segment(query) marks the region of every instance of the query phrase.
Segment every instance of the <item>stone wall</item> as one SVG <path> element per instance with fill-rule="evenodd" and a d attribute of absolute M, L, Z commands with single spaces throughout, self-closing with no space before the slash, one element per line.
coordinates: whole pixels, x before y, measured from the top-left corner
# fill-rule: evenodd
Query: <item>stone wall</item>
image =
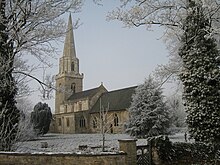
<path fill-rule="evenodd" d="M 137 165 L 137 154 L 136 141 L 138 140 L 132 139 L 121 139 L 123 140 L 119 140 L 119 145 L 120 151 L 125 151 L 123 152 L 127 153 L 126 158 L 125 156 L 126 165 Z"/>
<path fill-rule="evenodd" d="M 80 165 L 78 164 L 85 165 L 126 165 L 125 160 L 126 154 L 120 153 L 122 154 L 115 154 L 95 155 L 90 155 L 70 154 L 46 154 L 40 153 L 36 154 L 24 153 L 7 153 L 4 152 L 0 153 L 0 164 L 3 165 L 64 165 L 62 164 L 69 165 Z"/>
<path fill-rule="evenodd" d="M 122 152 L 116 153 L 106 153 L 97 155 L 91 154 L 87 154 L 61 153 L 57 154 L 53 153 L 33 153 L 35 154 L 27 153 L 14 153 L 0 152 L 0 165 L 54 165 L 106 165 L 137 165 L 136 144 L 136 140 L 130 139 L 126 139 L 122 140 L 119 140 L 119 150 Z"/>

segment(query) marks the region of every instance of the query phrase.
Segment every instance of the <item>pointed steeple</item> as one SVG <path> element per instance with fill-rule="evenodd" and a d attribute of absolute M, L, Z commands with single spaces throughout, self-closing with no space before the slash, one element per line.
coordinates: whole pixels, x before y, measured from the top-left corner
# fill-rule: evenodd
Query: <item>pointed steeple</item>
<path fill-rule="evenodd" d="M 67 31 L 65 41 L 63 53 L 63 56 L 76 58 L 75 44 L 74 41 L 73 28 L 71 14 L 69 16 Z"/>
<path fill-rule="evenodd" d="M 71 95 L 74 93 L 81 92 L 83 89 L 83 77 L 84 77 L 83 73 L 79 73 L 79 59 L 76 57 L 76 53 L 74 39 L 72 21 L 71 15 L 69 15 L 69 19 L 68 24 L 66 36 L 64 46 L 63 54 L 59 61 L 59 72 L 56 76 L 56 87 L 57 91 L 56 89 L 55 107 L 55 113 L 63 113 L 60 107 L 69 97 Z"/>

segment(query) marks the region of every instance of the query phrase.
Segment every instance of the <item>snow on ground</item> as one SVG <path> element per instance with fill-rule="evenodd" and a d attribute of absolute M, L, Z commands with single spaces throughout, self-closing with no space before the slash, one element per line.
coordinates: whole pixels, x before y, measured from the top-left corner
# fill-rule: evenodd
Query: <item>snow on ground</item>
<path fill-rule="evenodd" d="M 24 142 L 20 142 L 16 144 L 16 152 L 24 152 L 28 153 L 43 152 L 53 152 L 60 153 L 60 152 L 64 153 L 66 152 L 77 153 L 81 152 L 86 153 L 100 153 L 101 151 L 102 139 L 102 135 L 100 134 L 54 134 L 50 133 L 45 135 L 34 140 Z M 105 144 L 107 152 L 108 151 L 118 151 L 119 145 L 118 139 L 123 139 L 134 139 L 133 138 L 126 134 L 106 134 L 106 139 Z M 169 136 L 170 140 L 174 142 L 178 141 L 180 142 L 184 142 L 184 133 L 180 133 L 175 135 Z M 148 140 L 144 139 L 137 139 L 137 145 L 146 145 Z M 79 146 L 86 146 L 87 144 L 88 148 L 84 151 L 79 150 Z M 42 148 L 41 146 L 42 142 L 47 142 L 48 146 L 47 148 Z"/>
<path fill-rule="evenodd" d="M 90 148 L 94 148 L 94 150 L 101 150 L 102 140 L 102 135 L 100 134 L 47 134 L 41 137 L 40 137 L 35 140 L 18 143 L 17 146 L 16 152 L 67 152 L 77 152 L 80 145 L 86 145 Z M 121 139 L 125 139 L 132 138 L 128 135 L 124 134 L 106 134 L 106 139 L 105 143 L 108 148 L 106 149 L 111 150 L 117 150 L 118 148 L 118 140 Z M 41 144 L 43 142 L 47 142 L 49 147 L 45 148 L 41 148 Z"/>

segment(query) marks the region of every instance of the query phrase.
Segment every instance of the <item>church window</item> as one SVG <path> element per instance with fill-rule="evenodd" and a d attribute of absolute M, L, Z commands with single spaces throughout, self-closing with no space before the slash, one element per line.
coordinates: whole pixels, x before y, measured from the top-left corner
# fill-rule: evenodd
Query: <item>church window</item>
<path fill-rule="evenodd" d="M 97 118 L 95 116 L 93 119 L 93 128 L 97 128 Z"/>
<path fill-rule="evenodd" d="M 82 104 L 83 103 L 79 102 L 79 111 L 83 110 L 82 109 Z"/>
<path fill-rule="evenodd" d="M 80 123 L 79 123 L 81 128 L 84 127 L 85 127 L 85 120 L 84 116 L 81 116 L 80 119 Z"/>
<path fill-rule="evenodd" d="M 110 128 L 110 133 L 113 133 L 113 125 L 111 123 Z"/>
<path fill-rule="evenodd" d="M 119 126 L 119 119 L 117 114 L 114 114 L 114 126 Z"/>
<path fill-rule="evenodd" d="M 75 92 L 75 83 L 72 83 L 71 85 L 71 89 L 74 94 Z"/>
<path fill-rule="evenodd" d="M 65 105 L 64 109 L 64 113 L 67 113 L 67 105 Z"/>
<path fill-rule="evenodd" d="M 66 118 L 66 126 L 69 127 L 70 125 L 70 123 L 69 118 Z"/>
<path fill-rule="evenodd" d="M 75 66 L 73 61 L 71 64 L 71 71 L 74 71 L 74 68 Z"/>
<path fill-rule="evenodd" d="M 58 118 L 58 126 L 61 126 L 61 118 Z"/>

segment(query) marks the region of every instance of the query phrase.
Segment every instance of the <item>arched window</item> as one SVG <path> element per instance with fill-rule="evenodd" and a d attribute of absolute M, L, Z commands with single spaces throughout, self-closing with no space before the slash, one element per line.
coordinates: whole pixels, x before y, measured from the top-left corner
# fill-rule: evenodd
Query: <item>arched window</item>
<path fill-rule="evenodd" d="M 72 71 L 76 70 L 74 68 L 75 66 L 73 61 L 71 64 L 71 71 Z"/>
<path fill-rule="evenodd" d="M 67 113 L 67 105 L 65 105 L 64 108 L 64 113 Z"/>
<path fill-rule="evenodd" d="M 97 118 L 95 116 L 93 119 L 93 128 L 97 128 Z"/>
<path fill-rule="evenodd" d="M 113 133 L 113 125 L 111 123 L 110 128 L 110 133 Z"/>
<path fill-rule="evenodd" d="M 119 126 L 119 119 L 117 114 L 114 114 L 114 126 Z"/>
<path fill-rule="evenodd" d="M 72 83 L 71 85 L 71 89 L 74 94 L 75 92 L 75 83 Z"/>
<path fill-rule="evenodd" d="M 85 127 L 86 123 L 85 125 L 85 120 L 84 116 L 82 116 L 80 117 L 80 121 L 79 126 L 82 127 L 80 128 Z"/>
<path fill-rule="evenodd" d="M 66 126 L 69 127 L 70 125 L 70 123 L 69 118 L 66 118 Z"/>
<path fill-rule="evenodd" d="M 71 112 L 74 112 L 74 105 L 72 105 L 71 108 Z"/>
<path fill-rule="evenodd" d="M 63 125 L 60 123 L 62 123 L 61 118 L 58 118 L 58 126 L 59 126 Z"/>
<path fill-rule="evenodd" d="M 78 105 L 79 105 L 79 109 L 77 110 L 82 111 L 82 102 L 79 102 Z"/>

